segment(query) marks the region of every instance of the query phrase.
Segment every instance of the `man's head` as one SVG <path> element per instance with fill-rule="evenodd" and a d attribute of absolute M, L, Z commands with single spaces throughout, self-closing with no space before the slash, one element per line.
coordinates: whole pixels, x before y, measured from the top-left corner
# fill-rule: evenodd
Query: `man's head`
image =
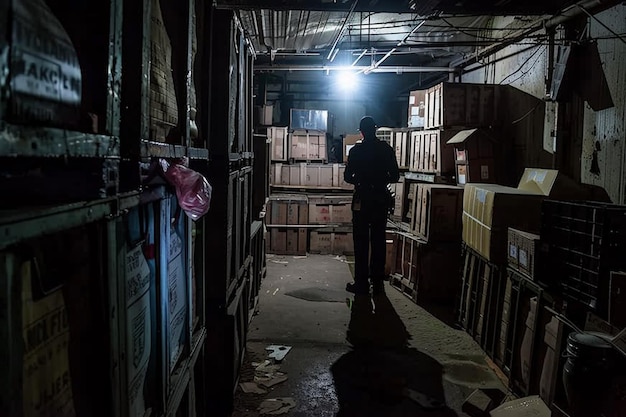
<path fill-rule="evenodd" d="M 376 133 L 376 128 L 377 128 L 376 124 L 374 120 L 371 116 L 366 116 L 361 118 L 360 122 L 359 129 L 362 134 L 364 138 L 370 137 L 374 137 Z"/>

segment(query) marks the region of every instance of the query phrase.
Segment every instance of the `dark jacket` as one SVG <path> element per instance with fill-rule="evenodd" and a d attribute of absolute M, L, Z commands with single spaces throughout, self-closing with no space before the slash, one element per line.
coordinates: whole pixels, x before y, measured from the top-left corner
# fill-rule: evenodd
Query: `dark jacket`
<path fill-rule="evenodd" d="M 376 138 L 369 138 L 357 144 L 350 150 L 347 165 L 344 174 L 344 181 L 355 185 L 355 196 L 359 197 L 365 202 L 366 200 L 383 201 L 389 194 L 387 187 L 388 184 L 397 182 L 399 179 L 399 170 L 394 151 L 387 143 Z"/>

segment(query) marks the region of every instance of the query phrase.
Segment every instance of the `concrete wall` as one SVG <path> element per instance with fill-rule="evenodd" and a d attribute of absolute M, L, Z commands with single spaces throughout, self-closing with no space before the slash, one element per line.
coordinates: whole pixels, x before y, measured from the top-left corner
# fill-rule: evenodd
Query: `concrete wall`
<path fill-rule="evenodd" d="M 590 36 L 598 40 L 598 48 L 605 75 L 607 79 L 614 107 L 595 112 L 585 103 L 583 138 L 583 152 L 581 160 L 581 176 L 584 183 L 592 184 L 604 187 L 613 201 L 626 204 L 626 182 L 625 178 L 626 156 L 625 148 L 626 134 L 626 43 L 618 39 L 602 39 L 616 37 L 594 19 L 590 19 Z M 594 16 L 615 32 L 622 35 L 626 33 L 626 5 L 622 4 Z M 599 172 L 592 166 L 594 158 L 597 158 L 597 167 Z"/>

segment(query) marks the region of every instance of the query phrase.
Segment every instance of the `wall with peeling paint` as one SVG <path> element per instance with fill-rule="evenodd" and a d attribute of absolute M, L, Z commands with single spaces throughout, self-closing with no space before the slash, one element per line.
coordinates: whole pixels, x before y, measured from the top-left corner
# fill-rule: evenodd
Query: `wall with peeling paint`
<path fill-rule="evenodd" d="M 589 19 L 590 36 L 598 40 L 598 49 L 613 101 L 614 107 L 604 110 L 594 112 L 589 105 L 585 104 L 583 139 L 583 151 L 581 161 L 581 178 L 584 183 L 592 184 L 604 187 L 614 202 L 626 203 L 626 183 L 625 177 L 626 155 L 625 149 L 626 133 L 626 44 L 619 39 L 602 39 L 613 38 L 613 34 L 594 19 Z M 622 35 L 626 33 L 626 5 L 620 5 L 600 13 L 594 16 L 615 32 Z"/>
<path fill-rule="evenodd" d="M 580 158 L 581 182 L 603 187 L 614 202 L 626 204 L 626 93 L 626 44 L 594 19 L 588 17 L 589 36 L 597 40 L 599 54 L 614 104 L 612 108 L 595 112 L 585 103 L 582 145 L 582 154 Z M 545 81 L 547 70 L 548 51 L 545 45 L 532 45 L 533 41 L 529 40 L 510 46 L 479 63 L 468 68 L 468 73 L 462 76 L 462 82 L 509 84 L 538 98 L 544 98 L 546 94 Z M 626 32 L 626 5 L 622 4 L 595 15 L 597 19 L 623 37 Z M 508 23 L 504 18 L 495 18 L 492 25 L 502 27 Z M 542 163 L 545 153 L 538 157 L 538 163 Z M 532 156 L 525 159 L 532 161 Z"/>

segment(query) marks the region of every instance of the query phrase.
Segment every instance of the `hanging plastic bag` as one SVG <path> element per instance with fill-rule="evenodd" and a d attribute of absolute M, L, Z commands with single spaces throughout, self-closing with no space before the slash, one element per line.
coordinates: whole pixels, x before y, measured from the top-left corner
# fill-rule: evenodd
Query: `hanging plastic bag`
<path fill-rule="evenodd" d="M 195 221 L 207 213 L 210 207 L 212 187 L 204 176 L 197 172 L 181 164 L 175 163 L 171 164 L 164 159 L 160 159 L 159 161 L 165 177 L 171 185 L 175 187 L 179 203 L 181 207 L 190 218 Z"/>

